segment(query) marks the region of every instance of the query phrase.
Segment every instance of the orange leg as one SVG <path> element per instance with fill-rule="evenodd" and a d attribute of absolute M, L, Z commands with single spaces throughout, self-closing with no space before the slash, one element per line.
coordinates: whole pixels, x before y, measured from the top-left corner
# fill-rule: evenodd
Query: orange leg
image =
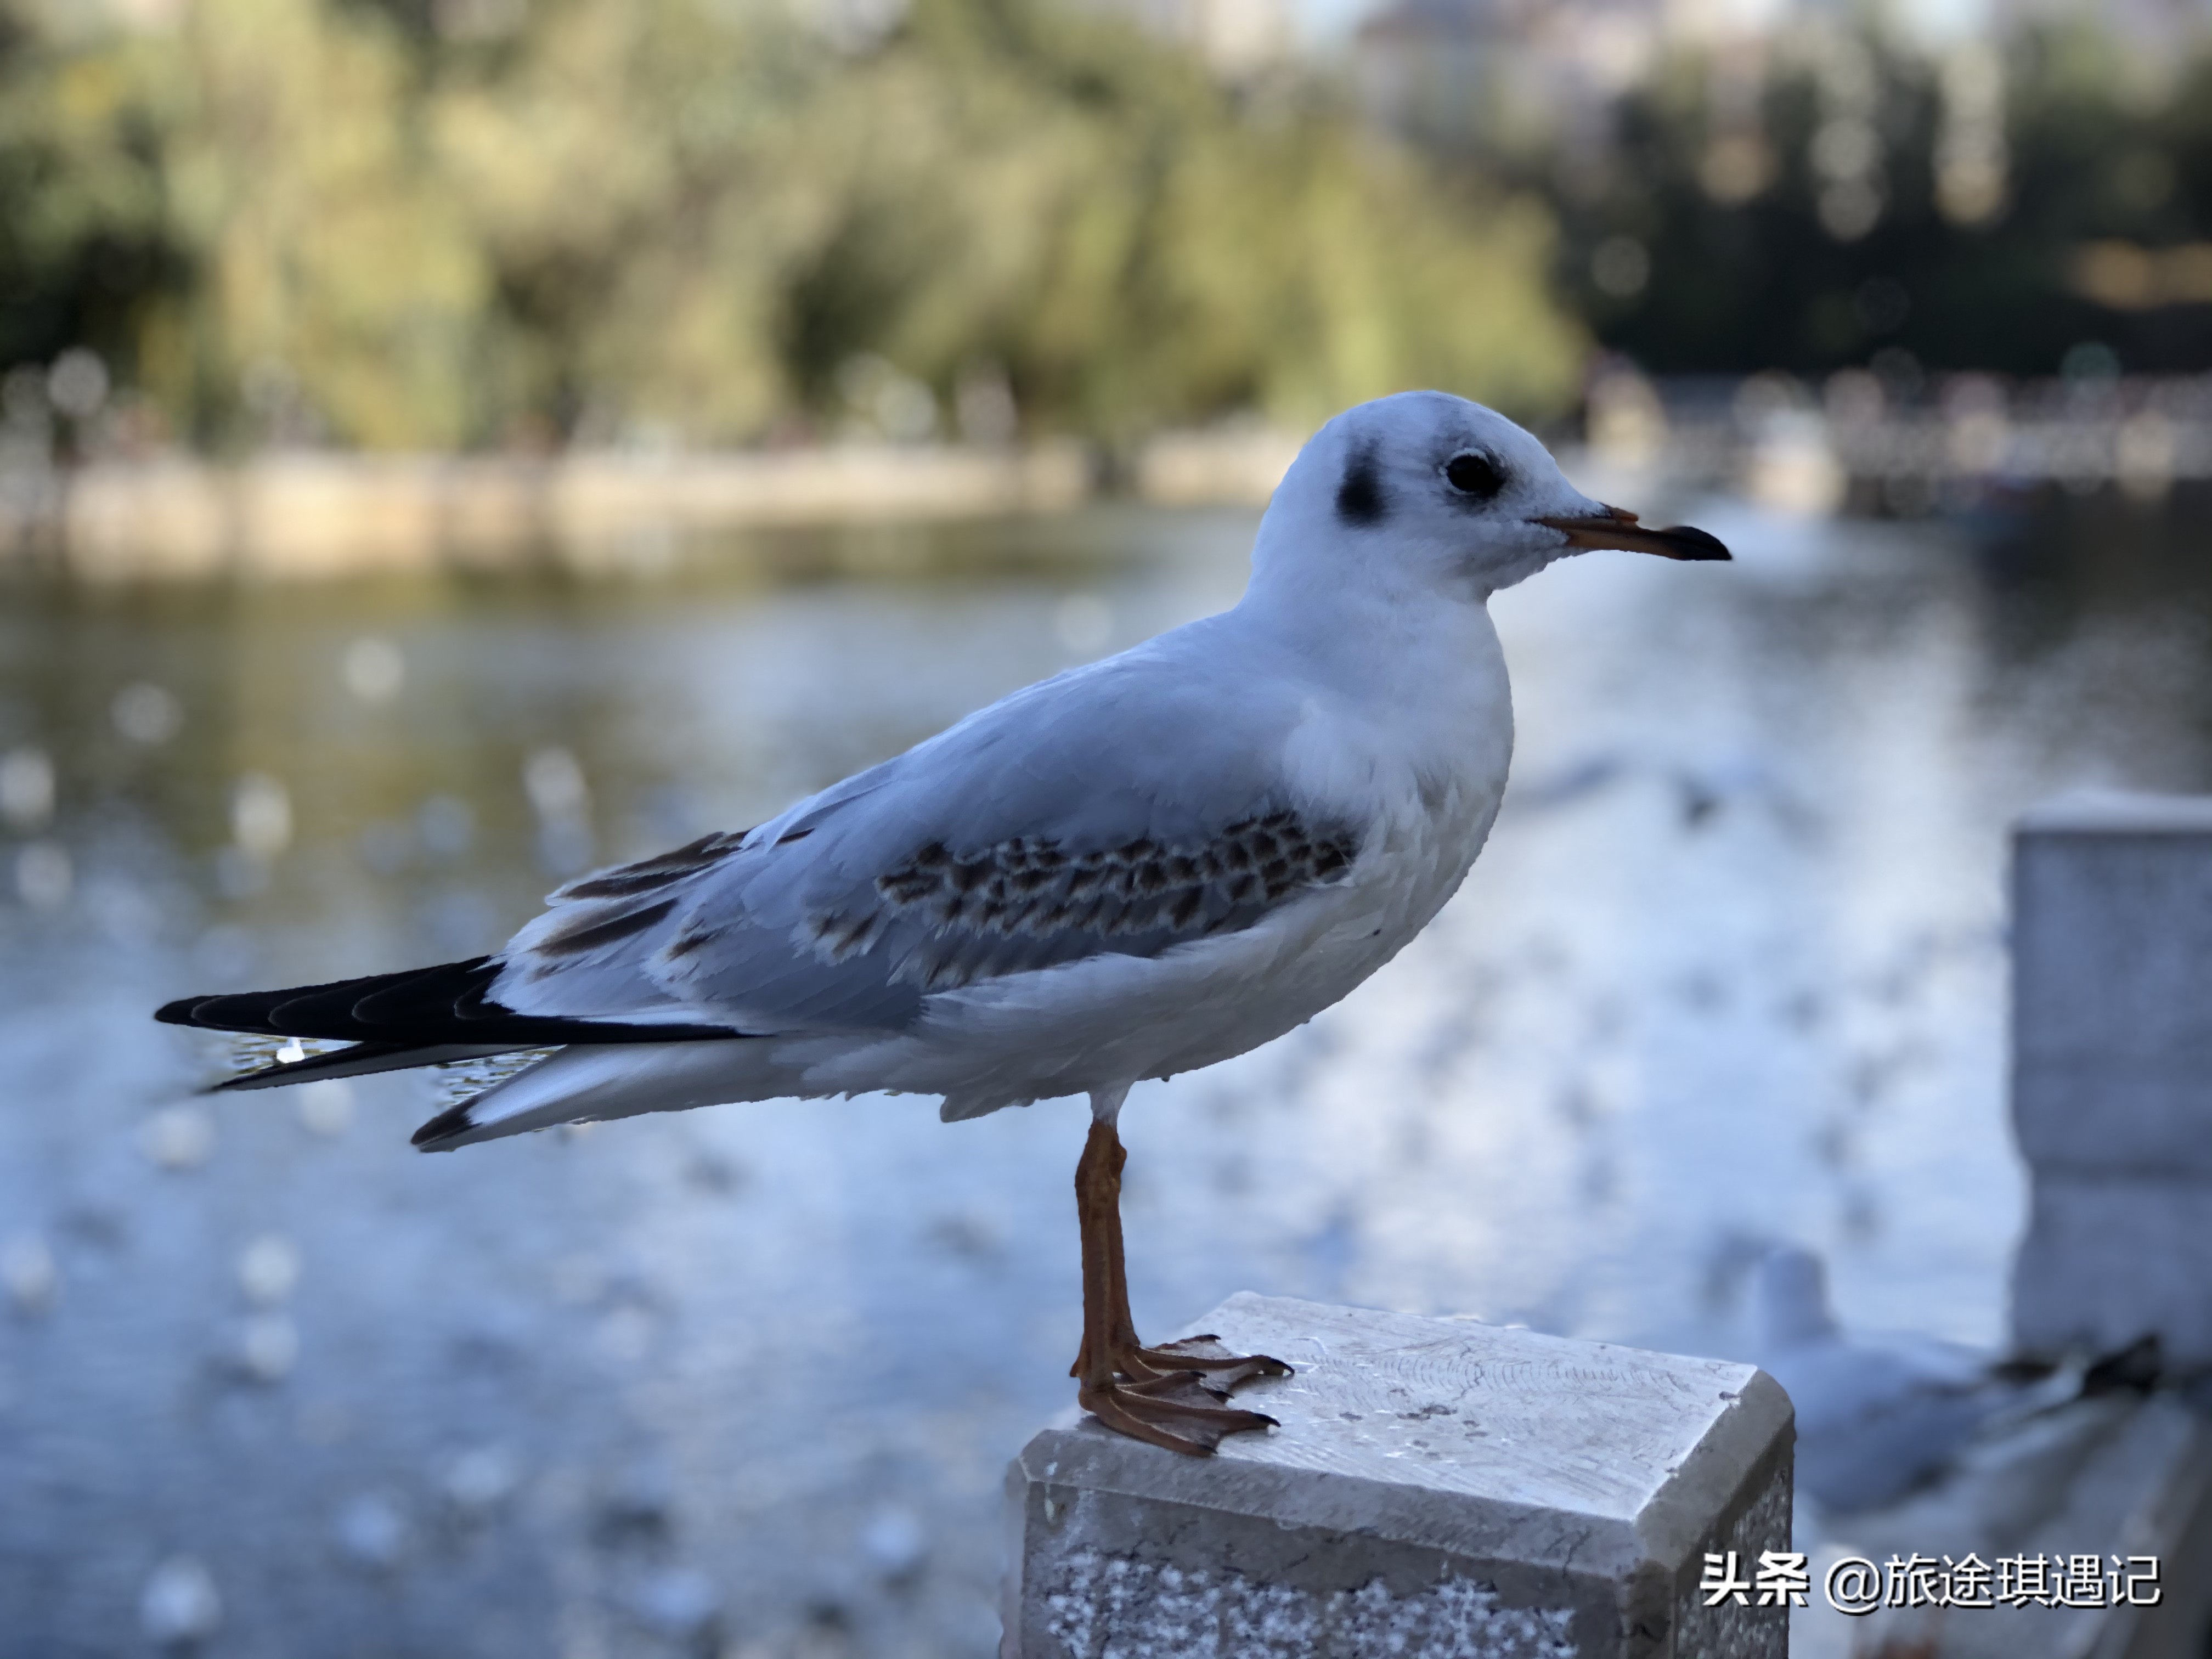
<path fill-rule="evenodd" d="M 1291 1368 L 1269 1357 L 1231 1355 L 1210 1335 L 1154 1348 L 1142 1346 L 1135 1334 L 1128 1302 L 1120 1212 L 1121 1176 L 1126 1159 L 1110 1110 L 1096 1115 L 1074 1178 L 1083 1263 L 1084 1335 L 1071 1375 L 1079 1381 L 1079 1403 L 1109 1427 L 1168 1449 L 1195 1455 L 1210 1455 L 1228 1433 L 1276 1425 L 1273 1418 L 1220 1404 L 1236 1386 L 1257 1376 L 1289 1376 Z"/>

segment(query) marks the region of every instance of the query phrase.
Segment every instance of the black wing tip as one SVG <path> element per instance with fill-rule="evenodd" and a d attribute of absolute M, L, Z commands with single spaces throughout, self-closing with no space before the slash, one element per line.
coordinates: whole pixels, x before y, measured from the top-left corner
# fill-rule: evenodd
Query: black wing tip
<path fill-rule="evenodd" d="M 276 1065 L 219 1079 L 204 1085 L 194 1092 L 204 1096 L 281 1086 L 313 1080 L 312 1077 L 297 1077 L 288 1075 L 291 1068 L 286 1065 Z"/>
<path fill-rule="evenodd" d="M 450 1141 L 476 1127 L 470 1115 L 470 1103 L 464 1103 L 436 1115 L 419 1127 L 411 1136 L 410 1145 L 428 1153 L 448 1150 Z"/>
<path fill-rule="evenodd" d="M 335 1070 L 343 1077 L 354 1075 L 350 1068 L 371 1062 L 428 1050 L 405 1042 L 381 1043 L 362 1042 L 290 1060 L 280 1061 L 222 1079 L 201 1091 L 204 1093 L 266 1088 L 313 1081 Z"/>
<path fill-rule="evenodd" d="M 747 1035 L 726 1026 L 693 1024 L 653 1024 L 517 1013 L 486 994 L 504 963 L 501 957 L 480 956 L 458 962 L 310 987 L 185 997 L 164 1005 L 154 1015 L 160 1022 L 204 1030 L 362 1043 L 389 1051 L 449 1043 L 550 1048 L 580 1042 L 659 1042 L 732 1038 Z"/>
<path fill-rule="evenodd" d="M 2098 1358 L 2084 1374 L 2081 1391 L 2085 1395 L 2100 1395 L 2124 1389 L 2146 1391 L 2155 1386 L 2166 1370 L 2161 1340 L 2157 1332 L 2149 1333 L 2124 1348 Z"/>

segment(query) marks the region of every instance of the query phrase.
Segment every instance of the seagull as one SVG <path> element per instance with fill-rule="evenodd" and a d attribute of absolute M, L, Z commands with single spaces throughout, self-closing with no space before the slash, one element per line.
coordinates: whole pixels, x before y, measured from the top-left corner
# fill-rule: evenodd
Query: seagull
<path fill-rule="evenodd" d="M 1795 1245 L 1776 1247 L 1759 1261 L 1754 1285 L 1759 1364 L 1789 1393 L 1797 1418 L 1796 1486 L 1831 1514 L 1851 1514 L 1888 1506 L 1945 1474 L 1972 1443 L 2079 1400 L 2124 1389 L 2147 1390 L 2160 1379 L 2163 1362 L 2154 1334 L 2103 1355 L 2073 1354 L 2063 1364 L 1997 1356 L 1941 1339 L 1905 1332 L 1846 1333 L 1836 1320 L 1828 1295 L 1826 1264 L 1819 1255 Z"/>
<path fill-rule="evenodd" d="M 1781 1382 L 1795 1407 L 1797 1426 L 1796 1485 L 1830 1511 L 1851 1512 L 1892 1503 L 1946 1465 L 2001 1402 L 1993 1397 L 1990 1357 L 1957 1344 L 1907 1334 L 1846 1336 L 1835 1318 L 1828 1297 L 1825 1264 L 1818 1254 L 1786 1245 L 1771 1251 L 1758 1265 L 1754 1285 L 1759 1364 Z"/>
<path fill-rule="evenodd" d="M 794 804 L 771 821 L 571 881 L 498 953 L 407 972 L 169 1003 L 155 1017 L 172 1024 L 353 1045 L 280 1061 L 219 1086 L 247 1090 L 545 1048 L 555 1051 L 428 1121 L 413 1141 L 437 1152 L 552 1126 L 736 1102 L 890 1091 L 939 1097 L 947 1122 L 1054 1097 L 1088 1096 L 1092 1123 L 1075 1175 L 1084 1300 L 1078 1402 L 1107 1426 L 1177 1453 L 1209 1455 L 1228 1433 L 1277 1426 L 1271 1417 L 1224 1404 L 1238 1384 L 1289 1368 L 1201 1337 L 1149 1347 L 1135 1335 L 1124 1271 L 1118 1114 L 1132 1085 L 1224 1061 L 1290 1031 L 1350 993 L 1415 937 L 1462 883 L 1498 811 L 1513 739 L 1507 669 L 1486 602 L 1564 556 L 1595 548 L 1723 561 L 1728 550 L 1701 530 L 1650 527 L 1574 489 L 1534 435 L 1486 407 L 1436 391 L 1364 403 L 1322 426 L 1286 472 L 1257 529 L 1249 586 L 1236 606 L 1014 693 L 905 752 Z"/>

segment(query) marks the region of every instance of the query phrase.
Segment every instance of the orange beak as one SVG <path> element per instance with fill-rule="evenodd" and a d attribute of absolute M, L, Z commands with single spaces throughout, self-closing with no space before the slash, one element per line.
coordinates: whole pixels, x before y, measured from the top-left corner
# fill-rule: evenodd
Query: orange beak
<path fill-rule="evenodd" d="M 1540 518 L 1534 521 L 1564 532 L 1571 545 L 1584 550 L 1613 549 L 1644 552 L 1682 561 L 1726 561 L 1732 557 L 1725 545 L 1710 533 L 1687 526 L 1656 529 L 1641 526 L 1635 514 L 1608 506 L 1605 515 L 1585 518 Z"/>

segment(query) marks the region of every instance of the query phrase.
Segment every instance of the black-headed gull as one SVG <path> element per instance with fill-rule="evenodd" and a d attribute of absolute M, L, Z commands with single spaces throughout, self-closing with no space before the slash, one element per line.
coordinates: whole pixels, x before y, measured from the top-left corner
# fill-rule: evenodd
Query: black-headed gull
<path fill-rule="evenodd" d="M 1829 1514 L 1842 1515 L 1887 1507 L 1950 1470 L 1971 1445 L 2081 1398 L 2153 1385 L 2160 1372 L 2160 1346 L 2154 1335 L 2102 1356 L 2075 1355 L 2065 1365 L 1998 1357 L 1955 1342 L 1905 1332 L 1848 1333 L 1838 1324 L 1829 1300 L 1826 1266 L 1820 1255 L 1801 1247 L 1784 1245 L 1760 1261 L 1754 1282 L 1758 1350 L 1753 1357 L 1790 1395 L 1796 1419 L 1796 1486 Z"/>
<path fill-rule="evenodd" d="M 1825 1263 L 1804 1249 L 1782 1246 L 1760 1261 L 1754 1283 L 1759 1345 L 1757 1362 L 1785 1387 L 1796 1410 L 1797 1431 L 1796 1486 L 1831 1511 L 1856 1511 L 1893 1501 L 1948 1461 L 1999 1405 L 1990 1356 L 1954 1343 L 1905 1334 L 1850 1337 L 1843 1333 L 1828 1303 Z"/>
<path fill-rule="evenodd" d="M 1180 1452 L 1211 1452 L 1224 1434 L 1273 1420 L 1218 1404 L 1239 1381 L 1286 1368 L 1208 1345 L 1146 1348 L 1134 1335 L 1122 1267 L 1117 1112 L 1132 1085 L 1222 1061 L 1284 1034 L 1343 997 L 1412 940 L 1462 882 L 1498 811 L 1513 736 L 1506 669 L 1486 601 L 1570 552 L 1613 547 L 1698 561 L 1729 556 L 1702 531 L 1650 528 L 1572 489 L 1537 439 L 1487 408 L 1432 391 L 1369 402 L 1331 420 L 1304 447 L 1277 489 L 1257 532 L 1250 585 L 1236 607 L 1013 694 L 905 753 L 799 802 L 770 822 L 572 882 L 499 953 L 466 962 L 311 988 L 182 1000 L 160 1011 L 165 1021 L 222 1030 L 355 1042 L 356 1047 L 273 1066 L 223 1086 L 248 1089 L 551 1046 L 556 1052 L 424 1124 L 415 1141 L 435 1151 L 558 1124 L 739 1101 L 888 1091 L 940 1096 L 947 1121 L 1050 1097 L 1088 1095 L 1094 1121 L 1076 1176 L 1085 1291 L 1079 1401 L 1114 1428 Z"/>

